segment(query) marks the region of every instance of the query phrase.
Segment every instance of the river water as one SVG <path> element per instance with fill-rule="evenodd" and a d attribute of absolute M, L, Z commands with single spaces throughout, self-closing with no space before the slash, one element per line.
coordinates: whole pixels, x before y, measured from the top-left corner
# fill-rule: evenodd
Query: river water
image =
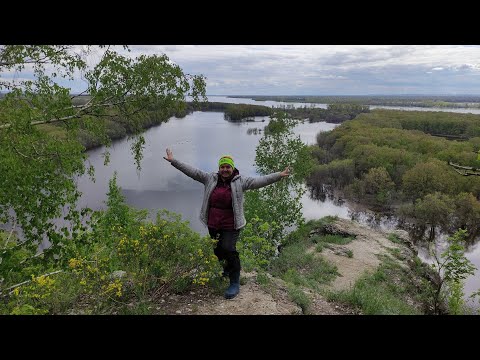
<path fill-rule="evenodd" d="M 110 162 L 108 166 L 103 166 L 103 147 L 88 151 L 89 161 L 96 169 L 94 184 L 86 175 L 77 180 L 78 188 L 83 194 L 79 202 L 79 206 L 87 206 L 93 209 L 103 208 L 109 181 L 115 170 L 118 174 L 117 183 L 122 189 L 128 203 L 136 207 L 154 210 L 162 208 L 182 214 L 183 218 L 189 221 L 192 229 L 206 234 L 206 229 L 198 218 L 202 199 L 203 185 L 191 179 L 173 167 L 170 163 L 163 159 L 167 147 L 171 148 L 175 158 L 206 171 L 216 171 L 219 157 L 223 154 L 231 154 L 240 173 L 249 176 L 257 176 L 254 164 L 256 147 L 263 132 L 255 133 L 251 130 L 264 128 L 270 121 L 268 117 L 256 117 L 254 122 L 238 123 L 225 121 L 222 112 L 195 112 L 181 119 L 172 117 L 168 122 L 149 129 L 143 134 L 146 140 L 141 172 L 137 172 L 130 149 L 130 142 L 125 139 L 114 141 L 110 151 Z M 348 216 L 348 207 L 329 197 L 323 202 L 310 198 L 306 193 L 302 200 L 304 208 L 304 216 L 309 219 L 329 215 Z M 306 143 L 313 144 L 317 133 L 321 131 L 329 131 L 338 125 L 323 122 L 299 124 L 293 131 Z"/>
<path fill-rule="evenodd" d="M 209 96 L 208 98 L 209 102 L 218 102 L 242 104 L 262 105 L 272 107 L 286 106 L 301 107 L 305 106 L 310 107 L 322 108 L 326 109 L 328 105 L 319 103 L 307 103 L 287 102 L 265 101 L 256 101 L 252 99 L 244 98 L 234 98 L 223 96 Z M 480 114 L 480 108 L 460 108 L 426 107 L 415 107 L 411 106 L 407 107 L 397 106 L 390 106 L 370 105 L 369 109 L 378 109 L 378 108 L 395 110 L 410 111 L 433 111 L 448 112 L 465 113 Z"/>
<path fill-rule="evenodd" d="M 98 209 L 104 208 L 109 179 L 113 176 L 114 171 L 118 172 L 117 183 L 121 188 L 128 204 L 140 209 L 149 209 L 152 215 L 161 208 L 181 214 L 183 219 L 189 221 L 191 228 L 203 234 L 207 234 L 207 230 L 198 218 L 202 201 L 203 185 L 191 179 L 176 169 L 163 159 L 167 147 L 171 148 L 175 158 L 206 171 L 216 171 L 218 158 L 223 154 L 231 154 L 240 173 L 250 176 L 257 176 L 254 166 L 255 150 L 263 132 L 254 133 L 254 129 L 263 129 L 269 122 L 269 117 L 256 117 L 254 122 L 237 123 L 225 121 L 223 112 L 194 112 L 181 119 L 173 117 L 167 122 L 144 131 L 145 145 L 141 172 L 136 170 L 130 148 L 130 142 L 126 139 L 115 140 L 110 150 L 110 162 L 108 166 L 103 165 L 103 147 L 88 151 L 89 161 L 96 169 L 94 183 L 86 176 L 77 179 L 78 188 L 83 193 L 78 205 Z M 303 214 L 306 219 L 316 219 L 329 215 L 355 220 L 375 228 L 390 230 L 395 229 L 396 221 L 364 211 L 360 206 L 327 196 L 324 201 L 316 200 L 307 193 L 302 198 Z M 294 131 L 306 144 L 314 144 L 317 134 L 322 131 L 329 131 L 339 125 L 322 122 L 314 123 L 305 123 L 297 126 Z M 271 106 L 313 106 L 326 108 L 327 104 L 285 103 L 269 101 L 255 101 L 251 99 L 211 96 L 208 101 L 253 104 Z M 475 275 L 467 279 L 465 290 L 467 296 L 480 288 L 480 270 L 477 270 Z M 477 243 L 469 248 L 466 256 L 480 269 L 480 247 Z M 480 113 L 480 109 L 442 109 L 437 110 L 444 111 Z M 403 110 L 438 111 L 430 108 L 399 108 Z M 426 261 L 431 261 L 427 252 L 420 250 L 420 256 Z"/>

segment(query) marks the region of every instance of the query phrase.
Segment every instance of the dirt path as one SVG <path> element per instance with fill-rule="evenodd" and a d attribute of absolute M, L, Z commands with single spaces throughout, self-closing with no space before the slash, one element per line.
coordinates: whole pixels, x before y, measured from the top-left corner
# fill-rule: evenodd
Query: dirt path
<path fill-rule="evenodd" d="M 167 314 L 190 315 L 300 315 L 304 313 L 301 308 L 289 298 L 285 284 L 283 280 L 270 277 L 271 282 L 269 286 L 260 285 L 256 279 L 256 272 L 250 273 L 241 273 L 246 282 L 241 287 L 239 295 L 235 298 L 231 300 L 226 300 L 219 294 L 215 294 L 204 292 L 195 292 L 185 295 L 169 295 L 162 305 L 162 310 L 167 312 Z M 311 303 L 307 314 L 316 315 L 352 314 L 351 310 L 347 309 L 340 305 L 336 305 L 328 302 L 320 295 L 307 290 L 306 291 L 311 299 Z"/>
<path fill-rule="evenodd" d="M 171 295 L 162 300 L 161 309 L 168 314 L 194 315 L 298 315 L 303 313 L 302 309 L 290 299 L 285 282 L 268 274 L 270 280 L 268 286 L 259 284 L 255 273 L 242 273 L 243 284 L 237 297 L 231 300 L 224 299 L 222 295 L 204 291 L 191 292 L 185 295 Z M 388 253 L 387 249 L 400 246 L 387 239 L 386 234 L 371 229 L 346 219 L 339 219 L 328 228 L 333 232 L 346 233 L 357 236 L 350 244 L 333 246 L 329 249 L 326 248 L 316 256 L 321 256 L 336 265 L 340 274 L 327 288 L 334 290 L 345 290 L 352 286 L 358 278 L 368 271 L 373 271 L 380 264 L 379 255 Z M 352 310 L 341 305 L 329 302 L 319 294 L 307 289 L 303 290 L 311 300 L 311 304 L 307 314 L 318 315 L 354 314 Z M 349 251 L 352 257 L 346 256 Z M 406 234 L 399 233 L 400 237 Z M 226 281 L 224 287 L 228 286 Z M 310 251 L 314 251 L 313 247 Z"/>
<path fill-rule="evenodd" d="M 334 246 L 330 249 L 326 248 L 322 251 L 321 256 L 337 266 L 338 270 L 341 275 L 334 280 L 329 287 L 334 290 L 346 290 L 351 287 L 365 272 L 373 272 L 380 264 L 379 255 L 388 254 L 388 249 L 398 248 L 399 246 L 388 239 L 384 233 L 373 230 L 354 222 L 344 219 L 339 219 L 332 226 L 340 232 L 356 235 L 356 239 L 346 245 Z M 353 256 L 349 257 L 345 255 L 346 250 L 350 250 Z"/>

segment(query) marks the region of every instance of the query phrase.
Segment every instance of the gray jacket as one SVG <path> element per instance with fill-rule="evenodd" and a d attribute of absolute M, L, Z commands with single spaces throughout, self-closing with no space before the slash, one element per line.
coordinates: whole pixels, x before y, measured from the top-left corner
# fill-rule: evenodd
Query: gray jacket
<path fill-rule="evenodd" d="M 252 189 L 257 189 L 271 184 L 282 179 L 279 171 L 265 176 L 255 177 L 244 177 L 240 175 L 236 175 L 231 181 L 232 198 L 232 202 L 234 217 L 234 226 L 236 230 L 243 228 L 246 224 L 246 220 L 244 214 L 244 191 Z M 218 173 L 214 172 L 208 173 L 175 159 L 171 161 L 171 165 L 178 169 L 191 178 L 204 184 L 204 193 L 203 202 L 200 214 L 200 219 L 202 223 L 208 226 L 209 199 L 211 194 L 215 188 L 218 180 Z"/>

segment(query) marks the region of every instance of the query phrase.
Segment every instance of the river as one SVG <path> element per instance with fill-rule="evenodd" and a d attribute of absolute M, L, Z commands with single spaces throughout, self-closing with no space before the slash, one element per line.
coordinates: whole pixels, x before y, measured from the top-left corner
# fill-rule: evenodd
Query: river
<path fill-rule="evenodd" d="M 319 103 L 309 103 L 287 102 L 265 101 L 258 101 L 246 98 L 235 98 L 223 96 L 209 96 L 208 99 L 211 102 L 219 102 L 241 104 L 245 104 L 262 105 L 272 107 L 285 106 L 302 107 L 304 106 L 322 108 L 326 109 L 328 105 Z M 433 107 L 415 107 L 411 106 L 407 107 L 399 106 L 390 106 L 370 105 L 369 108 L 373 110 L 378 108 L 385 109 L 408 111 L 433 111 L 448 112 L 465 113 L 480 114 L 480 108 L 455 108 Z"/>
<path fill-rule="evenodd" d="M 108 166 L 103 165 L 103 147 L 88 151 L 89 161 L 96 169 L 94 184 L 87 175 L 77 179 L 78 188 L 83 193 L 78 205 L 97 209 L 104 208 L 109 179 L 113 176 L 114 171 L 118 172 L 117 183 L 121 188 L 128 204 L 141 209 L 149 209 L 153 215 L 158 209 L 165 209 L 181 214 L 183 219 L 188 221 L 193 229 L 203 234 L 207 234 L 207 230 L 198 218 L 202 201 L 203 185 L 187 177 L 163 159 L 167 147 L 172 149 L 174 157 L 205 171 L 216 171 L 218 158 L 223 154 L 231 154 L 240 173 L 250 176 L 257 176 L 254 165 L 255 149 L 263 132 L 254 133 L 253 129 L 263 129 L 269 122 L 269 117 L 256 117 L 254 122 L 246 122 L 238 123 L 225 121 L 223 112 L 194 112 L 183 118 L 172 117 L 169 121 L 145 131 L 145 146 L 141 172 L 137 172 L 130 149 L 130 143 L 126 138 L 114 141 L 110 150 L 110 162 Z M 303 214 L 306 219 L 316 219 L 328 215 L 335 215 L 342 218 L 353 219 L 375 228 L 390 230 L 395 228 L 396 221 L 383 217 L 376 217 L 373 213 L 365 212 L 360 206 L 329 197 L 322 201 L 311 198 L 307 192 L 302 198 Z M 294 128 L 294 132 L 307 144 L 314 144 L 317 133 L 334 129 L 338 125 L 323 122 L 311 123 L 306 122 Z M 255 101 L 251 99 L 211 96 L 208 101 L 253 104 L 271 106 L 292 105 L 296 107 L 306 105 L 326 108 L 326 104 L 285 103 L 269 101 Z M 480 270 L 467 280 L 465 290 L 466 296 L 480 288 Z M 480 265 L 480 246 L 474 245 L 468 249 L 466 256 L 479 269 Z M 480 114 L 480 109 L 449 109 L 453 112 L 466 112 L 461 110 Z M 400 108 L 405 110 L 438 111 L 432 108 Z M 429 261 L 428 254 L 421 250 L 420 254 L 425 261 Z"/>

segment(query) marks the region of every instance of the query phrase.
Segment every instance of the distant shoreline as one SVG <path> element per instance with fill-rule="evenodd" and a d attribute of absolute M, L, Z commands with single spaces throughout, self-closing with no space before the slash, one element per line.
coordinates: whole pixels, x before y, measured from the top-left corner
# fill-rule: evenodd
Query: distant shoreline
<path fill-rule="evenodd" d="M 363 95 L 337 96 L 296 96 L 290 95 L 280 96 L 250 95 L 252 96 L 242 95 L 221 95 L 230 98 L 247 98 L 256 101 L 269 101 L 286 102 L 309 103 L 326 103 L 330 104 L 337 103 L 351 103 L 363 105 L 386 106 L 413 107 L 460 108 L 480 108 L 480 95 L 433 95 L 429 96 L 425 95 L 389 95 L 367 96 Z M 218 95 L 208 95 L 211 96 L 220 96 Z"/>
<path fill-rule="evenodd" d="M 268 101 L 285 102 L 308 103 L 333 104 L 337 103 L 379 106 L 414 107 L 437 108 L 447 108 L 480 109 L 480 95 L 217 95 L 210 94 L 206 96 L 220 96 L 228 98 L 238 98 L 251 99 L 254 101 Z M 75 105 L 81 104 L 87 100 L 90 95 L 86 94 L 71 94 Z M 4 97 L 6 93 L 0 92 L 0 98 Z"/>

